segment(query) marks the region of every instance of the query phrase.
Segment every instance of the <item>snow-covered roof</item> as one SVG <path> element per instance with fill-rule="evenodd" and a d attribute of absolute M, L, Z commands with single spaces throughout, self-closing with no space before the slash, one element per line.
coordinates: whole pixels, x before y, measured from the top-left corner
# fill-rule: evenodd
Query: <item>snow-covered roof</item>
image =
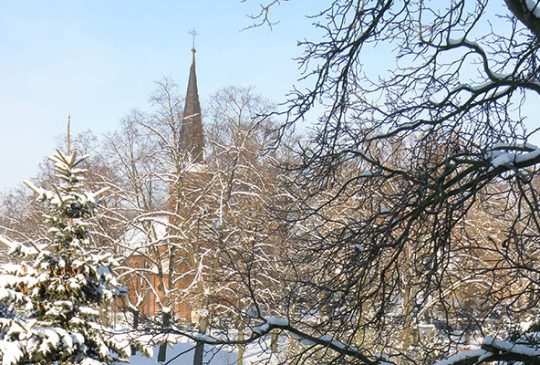
<path fill-rule="evenodd" d="M 125 247 L 127 250 L 147 247 L 150 245 L 157 243 L 165 238 L 167 234 L 167 227 L 169 223 L 168 217 L 164 216 L 154 216 L 156 217 L 147 218 L 143 220 L 140 220 L 133 224 L 126 232 L 120 240 L 121 245 Z"/>
<path fill-rule="evenodd" d="M 208 166 L 205 162 L 201 163 L 199 163 L 193 162 L 186 166 L 185 170 L 188 172 L 208 172 Z"/>

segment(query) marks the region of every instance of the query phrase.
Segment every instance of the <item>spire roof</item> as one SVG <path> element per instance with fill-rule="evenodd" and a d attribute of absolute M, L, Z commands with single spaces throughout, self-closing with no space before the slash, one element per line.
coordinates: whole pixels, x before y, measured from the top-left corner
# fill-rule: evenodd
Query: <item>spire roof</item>
<path fill-rule="evenodd" d="M 189 162 L 198 163 L 204 162 L 204 134 L 200 104 L 198 92 L 196 70 L 195 56 L 196 50 L 192 47 L 192 62 L 189 77 L 183 112 L 182 124 L 180 134 L 181 150 L 186 153 Z"/>

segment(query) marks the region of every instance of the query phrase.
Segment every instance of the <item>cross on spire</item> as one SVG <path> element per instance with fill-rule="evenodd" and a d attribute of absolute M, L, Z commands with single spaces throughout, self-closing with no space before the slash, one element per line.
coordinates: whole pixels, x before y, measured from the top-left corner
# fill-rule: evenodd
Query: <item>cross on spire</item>
<path fill-rule="evenodd" d="M 194 27 L 192 30 L 188 31 L 188 35 L 189 33 L 192 37 L 192 51 L 196 50 L 195 49 L 195 39 L 198 35 L 198 33 Z"/>
<path fill-rule="evenodd" d="M 67 135 L 66 139 L 67 145 L 67 153 L 70 154 L 71 152 L 71 114 L 68 114 L 67 121 Z"/>

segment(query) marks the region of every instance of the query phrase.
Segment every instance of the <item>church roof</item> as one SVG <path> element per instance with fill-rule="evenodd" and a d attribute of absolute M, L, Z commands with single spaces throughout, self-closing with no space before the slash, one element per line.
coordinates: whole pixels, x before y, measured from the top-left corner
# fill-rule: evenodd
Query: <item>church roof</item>
<path fill-rule="evenodd" d="M 192 50 L 192 61 L 185 100 L 180 137 L 181 148 L 190 163 L 204 163 L 204 132 L 203 128 L 201 110 L 198 92 L 196 70 L 195 55 L 196 51 L 194 47 Z"/>

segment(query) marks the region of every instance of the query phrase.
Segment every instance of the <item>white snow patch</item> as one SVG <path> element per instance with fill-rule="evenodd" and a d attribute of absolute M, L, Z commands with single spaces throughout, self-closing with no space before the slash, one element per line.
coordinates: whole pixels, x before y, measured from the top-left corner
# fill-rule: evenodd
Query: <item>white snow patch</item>
<path fill-rule="evenodd" d="M 451 365 L 456 363 L 462 361 L 469 359 L 476 359 L 488 353 L 487 351 L 480 349 L 476 349 L 478 350 L 471 350 L 462 352 L 439 361 L 434 364 L 435 365 Z"/>
<path fill-rule="evenodd" d="M 512 342 L 502 340 L 498 340 L 492 337 L 488 336 L 484 338 L 483 344 L 493 346 L 497 348 L 506 352 L 510 352 L 516 354 L 534 357 L 540 357 L 540 347 L 533 347 L 521 344 L 517 344 Z"/>

